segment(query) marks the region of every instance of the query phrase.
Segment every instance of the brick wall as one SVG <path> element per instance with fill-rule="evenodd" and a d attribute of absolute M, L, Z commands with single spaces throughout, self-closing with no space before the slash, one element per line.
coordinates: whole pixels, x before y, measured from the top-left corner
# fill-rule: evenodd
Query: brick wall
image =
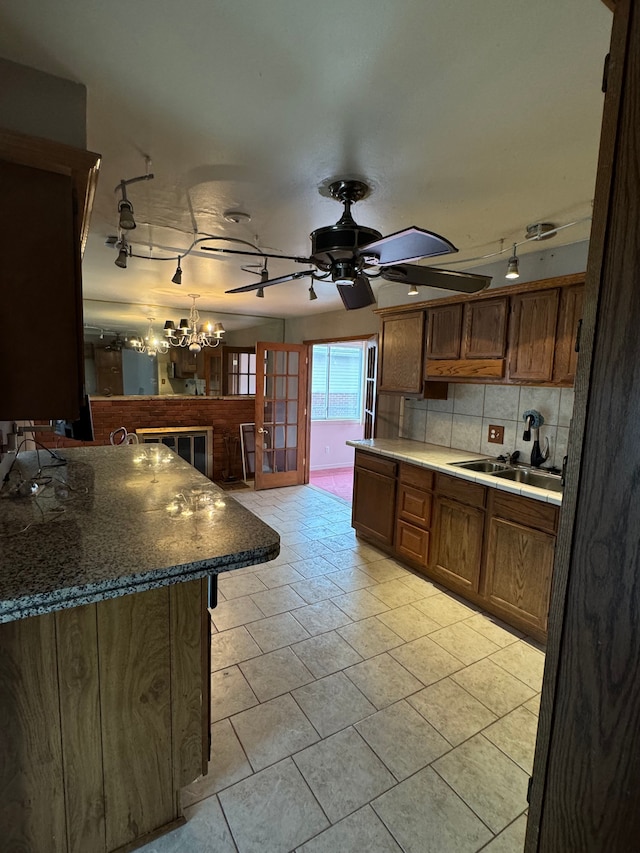
<path fill-rule="evenodd" d="M 239 437 L 239 423 L 253 423 L 255 415 L 254 398 L 230 399 L 182 397 L 122 397 L 107 399 L 91 399 L 95 441 L 90 444 L 104 445 L 109 443 L 109 435 L 115 429 L 124 425 L 129 432 L 145 428 L 212 426 L 214 431 L 214 480 L 222 480 L 226 465 L 224 436 Z M 82 446 L 83 443 L 59 437 L 52 438 L 49 433 L 37 433 L 37 439 L 46 445 L 69 446 Z M 234 470 L 241 477 L 241 466 L 238 442 Z"/>

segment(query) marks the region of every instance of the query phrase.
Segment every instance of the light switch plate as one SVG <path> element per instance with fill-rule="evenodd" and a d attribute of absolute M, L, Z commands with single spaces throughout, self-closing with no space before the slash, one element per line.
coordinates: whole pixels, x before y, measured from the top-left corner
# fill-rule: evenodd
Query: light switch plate
<path fill-rule="evenodd" d="M 488 430 L 488 442 L 493 443 L 504 444 L 504 427 L 497 425 L 489 425 Z"/>

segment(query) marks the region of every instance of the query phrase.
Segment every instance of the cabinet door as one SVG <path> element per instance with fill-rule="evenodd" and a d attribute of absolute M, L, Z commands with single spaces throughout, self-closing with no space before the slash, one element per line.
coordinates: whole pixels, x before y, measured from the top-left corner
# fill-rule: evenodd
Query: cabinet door
<path fill-rule="evenodd" d="M 113 350 L 97 347 L 94 352 L 96 372 L 96 388 L 97 394 L 106 396 L 119 395 L 123 394 L 122 352 L 118 350 Z"/>
<path fill-rule="evenodd" d="M 412 564 L 425 568 L 428 564 L 429 538 L 429 532 L 421 528 L 398 519 L 396 526 L 395 550 L 398 555 L 405 558 Z"/>
<path fill-rule="evenodd" d="M 558 319 L 553 380 L 568 385 L 574 384 L 578 355 L 575 348 L 579 323 L 582 319 L 584 295 L 584 285 L 579 285 L 571 287 L 563 288 L 561 292 Z"/>
<path fill-rule="evenodd" d="M 558 309 L 559 293 L 557 289 L 520 294 L 511 299 L 511 326 L 509 346 L 509 378 L 513 380 L 538 381 L 550 381 L 553 376 L 553 368 L 556 324 Z"/>
<path fill-rule="evenodd" d="M 428 359 L 456 359 L 460 357 L 462 333 L 462 318 L 463 304 L 455 304 L 447 306 L 431 308 L 428 312 L 428 329 L 426 354 Z"/>
<path fill-rule="evenodd" d="M 185 347 L 179 347 L 170 350 L 170 359 L 175 365 L 175 374 L 177 378 L 191 378 L 195 376 L 197 372 L 197 354 L 191 352 Z"/>
<path fill-rule="evenodd" d="M 2 192 L 2 237 L 7 250 L 3 259 L 2 309 L 5 322 L 13 324 L 33 315 L 33 305 L 46 306 L 46 324 L 56 335 L 55 357 L 43 358 L 43 350 L 36 346 L 16 348 L 15 336 L 5 334 L 0 341 L 0 364 L 4 366 L 0 399 L 0 420 L 36 419 L 47 420 L 51 418 L 73 420 L 78 417 L 84 392 L 84 362 L 82 305 L 81 253 L 86 240 L 99 163 L 98 155 L 53 142 L 0 129 L 0 184 Z"/>
<path fill-rule="evenodd" d="M 400 315 L 393 315 L 383 318 L 381 330 L 380 379 L 379 392 L 400 392 L 410 394 L 422 394 L 423 371 L 424 323 L 424 314 L 421 310 Z"/>
<path fill-rule="evenodd" d="M 398 509 L 397 514 L 399 519 L 426 529 L 430 526 L 431 518 L 431 506 L 432 498 L 431 493 L 401 482 L 398 486 Z"/>
<path fill-rule="evenodd" d="M 511 617 L 517 617 L 517 624 L 523 627 L 527 625 L 546 633 L 555 544 L 555 537 L 500 518 L 490 518 L 489 537 L 485 578 L 485 597 L 496 607 L 502 611 L 509 622 Z"/>
<path fill-rule="evenodd" d="M 356 466 L 354 473 L 354 487 L 352 511 L 352 525 L 357 531 L 370 538 L 385 545 L 392 545 L 394 536 L 396 479 Z"/>
<path fill-rule="evenodd" d="M 485 512 L 481 509 L 465 505 L 445 497 L 438 495 L 435 502 L 435 514 L 432 534 L 434 544 L 431 562 L 431 569 L 434 574 L 441 577 L 449 587 L 463 591 L 478 592 L 481 561 Z"/>
<path fill-rule="evenodd" d="M 508 307 L 507 296 L 494 299 L 470 302 L 465 305 L 464 322 L 464 337 L 462 357 L 472 359 L 486 359 L 491 358 L 502 359 L 505 354 Z"/>

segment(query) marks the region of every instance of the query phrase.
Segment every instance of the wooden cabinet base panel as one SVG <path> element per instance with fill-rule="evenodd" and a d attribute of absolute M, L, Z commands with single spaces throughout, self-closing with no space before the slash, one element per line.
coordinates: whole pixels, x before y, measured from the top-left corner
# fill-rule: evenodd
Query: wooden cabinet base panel
<path fill-rule="evenodd" d="M 202 672 L 207 657 L 201 647 L 207 633 L 202 629 L 208 617 L 206 581 L 197 580 L 0 625 L 0 792 L 0 832 L 8 849 L 40 853 L 126 853 L 183 823 L 178 794 L 180 788 L 197 778 L 206 767 L 208 743 L 203 736 L 203 721 L 209 708 L 209 671 Z"/>

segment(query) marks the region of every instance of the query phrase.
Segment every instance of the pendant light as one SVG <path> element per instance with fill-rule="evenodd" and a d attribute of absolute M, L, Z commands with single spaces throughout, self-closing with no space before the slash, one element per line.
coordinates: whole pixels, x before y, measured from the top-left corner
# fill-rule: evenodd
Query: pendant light
<path fill-rule="evenodd" d="M 415 296 L 419 295 L 418 287 L 414 284 L 412 284 L 410 289 L 409 290 L 407 295 L 410 296 Z"/>

